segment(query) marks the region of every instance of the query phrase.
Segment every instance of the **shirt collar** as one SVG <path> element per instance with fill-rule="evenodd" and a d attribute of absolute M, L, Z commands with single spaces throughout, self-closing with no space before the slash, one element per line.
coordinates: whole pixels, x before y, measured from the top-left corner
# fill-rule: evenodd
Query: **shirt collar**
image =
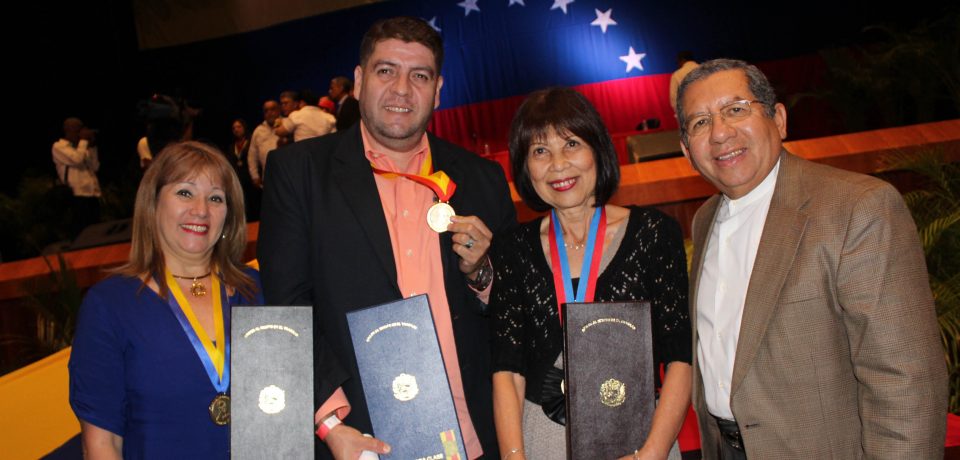
<path fill-rule="evenodd" d="M 723 196 L 725 205 L 729 208 L 730 215 L 735 215 L 741 210 L 763 199 L 769 199 L 773 192 L 777 179 L 780 163 L 779 158 L 778 161 L 760 184 L 745 195 L 737 199 L 730 199 L 725 195 Z"/>
<path fill-rule="evenodd" d="M 392 161 L 386 154 L 382 153 L 383 147 L 370 134 L 365 125 L 361 119 L 360 128 L 365 157 L 378 168 L 394 172 L 411 173 L 415 174 L 418 173 L 429 144 L 426 132 L 424 132 L 406 171 L 398 171 Z"/>

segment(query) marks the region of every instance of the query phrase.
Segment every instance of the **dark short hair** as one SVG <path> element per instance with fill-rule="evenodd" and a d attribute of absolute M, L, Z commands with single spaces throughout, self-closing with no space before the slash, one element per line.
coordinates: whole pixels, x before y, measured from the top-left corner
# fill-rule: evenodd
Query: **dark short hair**
<path fill-rule="evenodd" d="M 244 134 L 249 134 L 248 126 L 245 120 L 239 118 L 234 120 L 231 123 L 231 129 L 233 124 L 234 123 L 240 123 L 244 130 Z"/>
<path fill-rule="evenodd" d="M 303 100 L 300 92 L 293 90 L 286 90 L 280 93 L 280 99 L 288 98 L 295 102 L 299 102 Z"/>
<path fill-rule="evenodd" d="M 353 87 L 353 81 L 348 78 L 344 76 L 339 76 L 332 79 L 334 82 L 342 87 L 343 92 L 348 94 L 352 91 Z"/>
<path fill-rule="evenodd" d="M 678 87 L 677 96 L 677 103 L 678 107 L 677 114 L 679 124 L 681 131 L 681 139 L 684 144 L 689 146 L 688 134 L 685 129 L 686 121 L 686 114 L 683 109 L 683 99 L 688 86 L 719 72 L 730 70 L 742 70 L 747 79 L 748 87 L 756 99 L 762 103 L 767 117 L 773 118 L 775 114 L 776 96 L 774 89 L 764 74 L 755 66 L 741 60 L 721 58 L 705 62 L 687 74 Z"/>
<path fill-rule="evenodd" d="M 309 105 L 316 106 L 318 105 L 319 97 L 316 93 L 309 89 L 304 89 L 300 91 L 300 99 L 304 102 Z"/>
<path fill-rule="evenodd" d="M 596 109 L 583 95 L 571 89 L 562 87 L 551 87 L 531 93 L 520 106 L 512 122 L 509 137 L 509 154 L 516 189 L 525 204 L 535 211 L 542 212 L 552 208 L 535 192 L 526 163 L 531 143 L 545 136 L 551 127 L 559 133 L 571 133 L 581 138 L 593 151 L 597 172 L 594 196 L 596 207 L 606 204 L 618 188 L 620 176 L 618 158 L 608 131 Z"/>
<path fill-rule="evenodd" d="M 379 20 L 369 28 L 362 39 L 360 50 L 360 62 L 361 68 L 365 66 L 377 43 L 390 39 L 397 39 L 407 43 L 419 43 L 433 52 L 437 74 L 440 74 L 444 55 L 442 39 L 437 31 L 426 22 L 419 18 L 403 16 Z"/>

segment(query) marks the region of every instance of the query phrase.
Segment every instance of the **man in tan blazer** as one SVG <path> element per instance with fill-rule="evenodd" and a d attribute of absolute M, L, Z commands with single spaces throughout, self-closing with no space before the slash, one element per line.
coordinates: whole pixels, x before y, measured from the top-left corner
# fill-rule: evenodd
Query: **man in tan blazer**
<path fill-rule="evenodd" d="M 717 60 L 703 64 L 684 79 L 678 94 L 682 150 L 695 168 L 722 193 L 709 199 L 696 214 L 693 225 L 695 251 L 690 281 L 694 347 L 693 403 L 698 414 L 704 459 L 943 458 L 947 391 L 945 364 L 923 255 L 913 221 L 898 192 L 882 180 L 809 162 L 784 151 L 781 144 L 786 135 L 786 112 L 763 73 L 743 61 Z"/>

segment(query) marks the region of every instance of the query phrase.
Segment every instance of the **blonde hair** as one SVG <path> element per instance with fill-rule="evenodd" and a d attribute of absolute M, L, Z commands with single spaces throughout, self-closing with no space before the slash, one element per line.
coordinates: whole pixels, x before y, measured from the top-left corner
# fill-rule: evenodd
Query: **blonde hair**
<path fill-rule="evenodd" d="M 148 168 L 140 184 L 135 201 L 131 247 L 129 262 L 113 271 L 123 275 L 142 278 L 145 283 L 152 279 L 158 285 L 161 297 L 166 298 L 169 291 L 164 275 L 165 263 L 161 247 L 156 215 L 159 193 L 162 187 L 168 184 L 190 179 L 203 174 L 222 184 L 226 197 L 227 213 L 224 223 L 222 237 L 215 245 L 211 257 L 211 267 L 218 270 L 225 285 L 238 289 L 243 297 L 252 299 L 257 289 L 252 278 L 243 272 L 242 256 L 246 246 L 246 228 L 243 193 L 236 174 L 224 155 L 216 148 L 206 144 L 190 141 L 170 144 L 158 154 Z"/>

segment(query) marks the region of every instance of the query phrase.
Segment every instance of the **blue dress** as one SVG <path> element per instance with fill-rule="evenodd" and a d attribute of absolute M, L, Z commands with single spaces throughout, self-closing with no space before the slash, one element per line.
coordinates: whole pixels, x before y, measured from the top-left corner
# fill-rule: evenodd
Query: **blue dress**
<path fill-rule="evenodd" d="M 197 354 L 168 304 L 136 278 L 113 276 L 94 285 L 87 293 L 80 309 L 69 367 L 70 381 L 70 403 L 78 418 L 123 437 L 123 455 L 124 459 L 175 458 L 229 459 L 229 426 L 217 426 L 211 420 L 207 407 L 217 394 Z M 254 278 L 258 292 L 254 299 L 244 299 L 237 293 L 223 303 L 225 319 L 231 304 L 263 304 L 259 273 L 247 268 L 246 273 Z"/>

